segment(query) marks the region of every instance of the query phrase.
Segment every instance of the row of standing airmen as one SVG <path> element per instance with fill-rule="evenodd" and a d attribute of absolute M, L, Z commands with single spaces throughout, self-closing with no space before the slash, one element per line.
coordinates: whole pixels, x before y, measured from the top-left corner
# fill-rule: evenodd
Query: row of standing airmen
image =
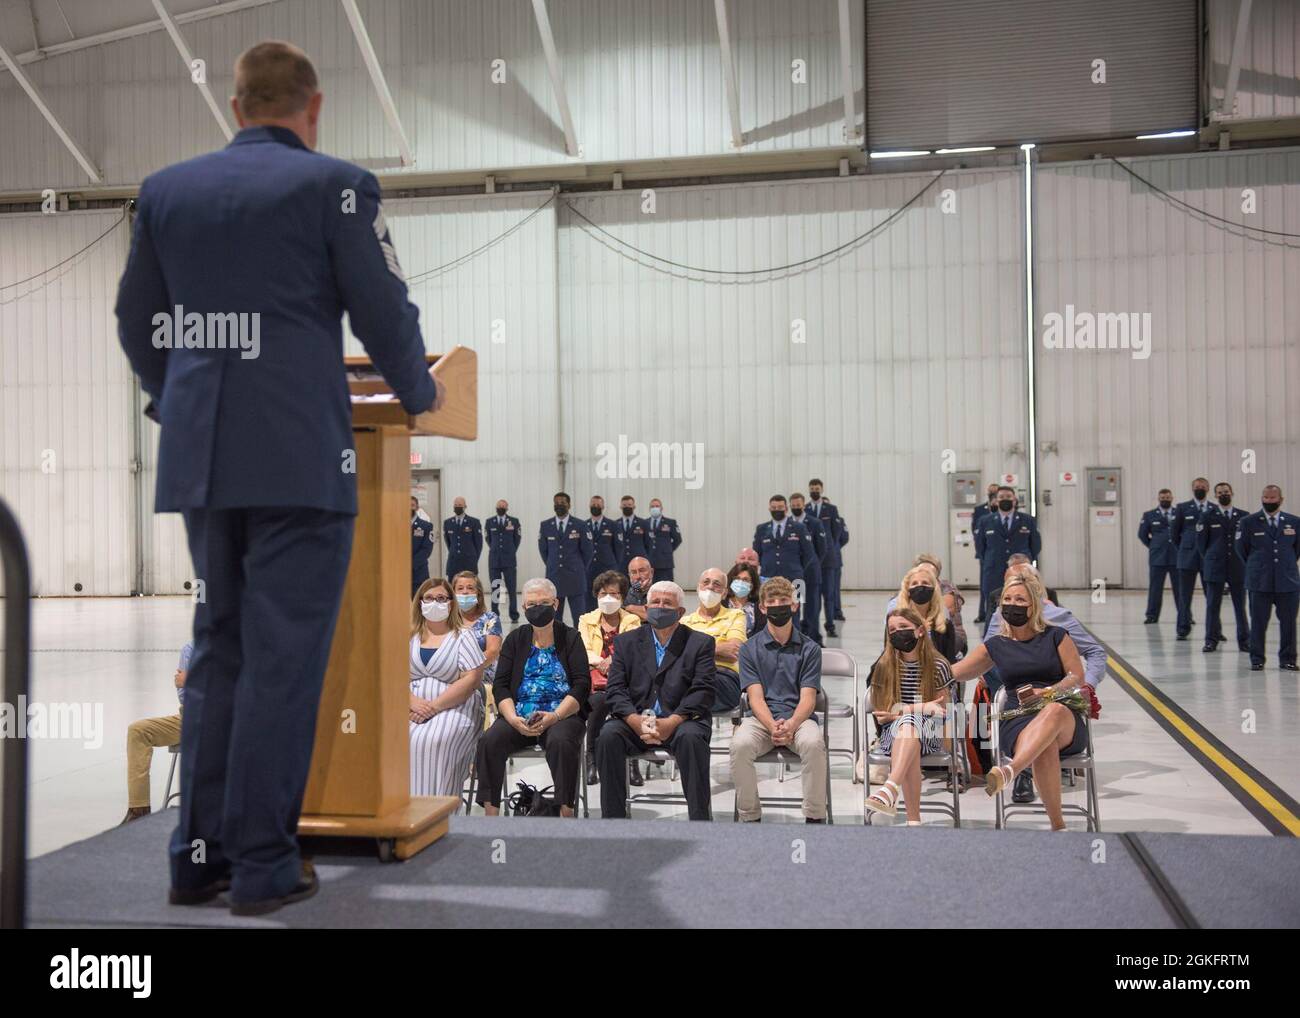
<path fill-rule="evenodd" d="M 655 580 L 674 580 L 674 553 L 683 540 L 676 520 L 664 515 L 661 499 L 651 499 L 648 517 L 638 517 L 633 496 L 620 498 L 620 518 L 607 518 L 603 497 L 594 494 L 589 501 L 589 519 L 575 519 L 571 514 L 571 497 L 560 491 L 553 496 L 553 516 L 542 521 L 538 534 L 538 552 L 546 567 L 545 577 L 557 586 L 561 618 L 566 602 L 575 626 L 579 615 L 596 607 L 591 585 L 596 576 L 610 569 L 628 574 L 631 561 L 643 557 L 650 563 Z M 780 575 L 802 586 L 801 630 L 820 643 L 822 638 L 820 617 L 824 606 L 827 635 L 836 636 L 835 622 L 844 618 L 840 601 L 842 549 L 849 539 L 848 527 L 836 506 L 823 497 L 823 483 L 815 477 L 809 484 L 809 497 L 774 495 L 769 501 L 770 521 L 757 525 L 752 542 L 762 579 Z M 446 554 L 443 573 L 451 577 L 464 570 L 477 574 L 484 544 L 488 546 L 488 572 L 494 600 L 508 601 L 510 621 L 517 622 L 517 552 L 523 537 L 519 519 L 510 515 L 507 499 L 497 500 L 495 515 L 483 523 L 467 513 L 467 501 L 459 495 L 453 500 L 453 515 L 442 522 L 442 533 Z M 412 559 L 412 594 L 429 574 L 428 562 L 434 545 L 434 524 L 422 514 L 417 497 L 411 497 Z"/>
<path fill-rule="evenodd" d="M 1192 482 L 1192 498 L 1175 505 L 1171 489 L 1158 491 L 1157 507 L 1144 513 L 1137 536 L 1149 552 L 1149 587 L 1144 623 L 1158 624 L 1166 579 L 1172 588 L 1176 610 L 1176 639 L 1188 640 L 1194 623 L 1192 607 L 1196 579 L 1200 578 L 1206 601 L 1204 653 L 1214 652 L 1225 639 L 1220 611 L 1226 586 L 1230 594 L 1236 623 L 1236 640 L 1239 651 L 1249 653 L 1252 671 L 1263 670 L 1265 659 L 1265 638 L 1271 614 L 1277 614 L 1280 632 L 1279 665 L 1283 670 L 1297 671 L 1296 626 L 1300 600 L 1300 518 L 1282 511 L 1282 490 L 1275 484 L 1263 488 L 1260 511 L 1251 513 L 1235 506 L 1232 486 L 1226 482 L 1216 483 L 1211 501 L 1208 479 L 1198 478 Z"/>

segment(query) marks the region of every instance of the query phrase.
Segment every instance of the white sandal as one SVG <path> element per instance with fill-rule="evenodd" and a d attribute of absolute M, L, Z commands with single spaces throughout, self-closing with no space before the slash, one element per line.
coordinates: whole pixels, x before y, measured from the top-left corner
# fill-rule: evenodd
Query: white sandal
<path fill-rule="evenodd" d="M 891 780 L 888 780 L 866 799 L 865 806 L 869 811 L 892 817 L 897 814 L 897 801 L 901 790 L 899 786 Z"/>

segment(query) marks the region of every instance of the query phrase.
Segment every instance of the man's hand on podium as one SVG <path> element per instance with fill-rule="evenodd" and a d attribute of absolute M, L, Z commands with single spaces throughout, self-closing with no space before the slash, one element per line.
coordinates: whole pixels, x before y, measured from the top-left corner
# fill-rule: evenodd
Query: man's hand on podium
<path fill-rule="evenodd" d="M 437 375 L 437 370 L 441 361 L 432 366 L 429 370 L 430 376 L 433 380 L 436 388 L 436 396 L 433 404 L 428 408 L 428 412 L 435 412 L 442 409 L 445 406 L 447 398 L 447 384 Z"/>

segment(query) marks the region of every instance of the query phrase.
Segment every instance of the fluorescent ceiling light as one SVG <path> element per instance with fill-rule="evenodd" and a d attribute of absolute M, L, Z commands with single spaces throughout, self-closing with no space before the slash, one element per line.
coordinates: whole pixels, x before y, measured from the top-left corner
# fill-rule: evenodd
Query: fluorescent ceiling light
<path fill-rule="evenodd" d="M 1024 143 L 1019 146 L 1022 151 L 1028 151 L 1036 148 L 1036 143 Z"/>
<path fill-rule="evenodd" d="M 1150 140 L 1189 137 L 1198 133 L 1192 129 L 1187 130 L 1177 130 L 1160 133 L 1156 133 L 1136 136 L 1136 140 Z"/>
<path fill-rule="evenodd" d="M 926 156 L 931 154 L 929 150 L 898 150 L 896 151 L 878 151 L 870 153 L 870 158 L 875 159 L 884 159 Z"/>
<path fill-rule="evenodd" d="M 985 152 L 995 150 L 995 146 L 975 146 L 951 148 L 942 148 L 935 151 L 935 154 L 943 155 L 950 154 L 959 154 Z"/>

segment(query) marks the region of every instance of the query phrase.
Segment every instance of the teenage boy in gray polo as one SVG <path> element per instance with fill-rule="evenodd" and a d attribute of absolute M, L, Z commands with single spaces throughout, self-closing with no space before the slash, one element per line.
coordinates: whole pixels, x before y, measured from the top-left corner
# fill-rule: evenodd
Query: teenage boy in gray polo
<path fill-rule="evenodd" d="M 767 617 L 766 627 L 742 645 L 739 658 L 740 681 L 748 696 L 749 712 L 731 739 L 730 759 L 740 821 L 752 822 L 761 820 L 755 760 L 778 746 L 790 747 L 801 759 L 803 811 L 807 823 L 825 823 L 827 814 L 826 787 L 827 758 L 823 736 L 813 715 L 820 686 L 821 647 L 792 624 L 796 593 L 790 581 L 780 576 L 767 580 L 760 589 L 760 604 Z"/>

